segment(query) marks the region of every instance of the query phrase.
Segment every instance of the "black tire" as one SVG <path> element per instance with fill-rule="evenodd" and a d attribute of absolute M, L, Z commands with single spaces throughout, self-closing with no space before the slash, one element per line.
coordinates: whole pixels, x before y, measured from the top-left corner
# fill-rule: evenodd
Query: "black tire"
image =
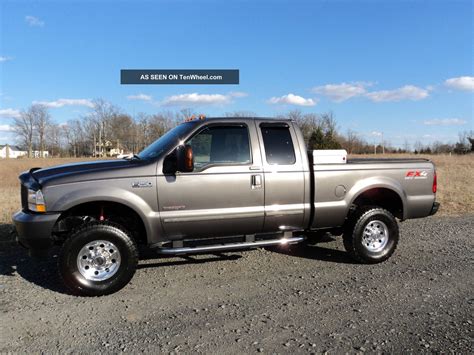
<path fill-rule="evenodd" d="M 346 251 L 350 254 L 352 258 L 359 262 L 371 264 L 383 262 L 389 258 L 394 252 L 397 246 L 399 239 L 399 230 L 397 222 L 394 216 L 387 210 L 374 206 L 370 207 L 363 207 L 356 211 L 349 219 L 343 235 L 343 240 Z M 378 243 L 378 248 L 373 244 L 364 239 L 364 232 L 367 228 L 377 228 L 386 239 L 382 239 L 385 243 Z M 375 243 L 379 242 L 376 239 Z"/>
<path fill-rule="evenodd" d="M 110 294 L 115 292 L 126 286 L 135 273 L 138 260 L 138 250 L 134 241 L 123 227 L 117 224 L 108 222 L 92 222 L 84 225 L 73 231 L 70 237 L 66 240 L 61 249 L 58 262 L 59 273 L 65 285 L 72 293 L 83 296 L 100 296 Z M 102 241 L 109 242 L 116 247 L 117 251 L 110 249 L 112 252 L 119 252 L 118 257 L 121 259 L 113 259 L 113 254 L 107 254 L 111 263 L 115 263 L 113 276 L 105 275 L 108 279 L 102 280 L 97 280 L 85 277 L 79 270 L 78 263 L 80 262 L 78 259 L 79 253 L 88 245 L 97 241 Z M 104 247 L 103 243 L 100 246 Z"/>

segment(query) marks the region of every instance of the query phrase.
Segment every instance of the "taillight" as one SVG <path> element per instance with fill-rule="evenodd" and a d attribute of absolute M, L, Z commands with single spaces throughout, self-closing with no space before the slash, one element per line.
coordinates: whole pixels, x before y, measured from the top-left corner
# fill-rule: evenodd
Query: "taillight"
<path fill-rule="evenodd" d="M 432 188 L 432 192 L 435 193 L 437 192 L 437 176 L 436 171 L 434 171 L 434 175 Z"/>

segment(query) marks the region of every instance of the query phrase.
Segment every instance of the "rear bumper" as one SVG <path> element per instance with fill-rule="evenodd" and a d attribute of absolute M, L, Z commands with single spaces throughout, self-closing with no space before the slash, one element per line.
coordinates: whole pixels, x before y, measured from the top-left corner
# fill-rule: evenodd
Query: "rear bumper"
<path fill-rule="evenodd" d="M 51 214 L 39 214 L 22 211 L 15 213 L 12 218 L 17 232 L 17 240 L 19 244 L 29 249 L 31 254 L 38 254 L 44 252 L 53 245 L 52 231 L 55 224 L 60 215 L 55 213 Z"/>
<path fill-rule="evenodd" d="M 439 209 L 440 205 L 440 203 L 438 202 L 434 202 L 432 208 L 430 212 L 430 216 L 436 214 Z"/>

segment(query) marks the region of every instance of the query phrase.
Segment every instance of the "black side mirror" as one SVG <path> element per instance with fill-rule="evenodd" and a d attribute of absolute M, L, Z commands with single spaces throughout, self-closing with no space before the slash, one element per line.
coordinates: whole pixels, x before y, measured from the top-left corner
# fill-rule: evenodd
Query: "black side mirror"
<path fill-rule="evenodd" d="M 165 157 L 163 164 L 163 173 L 167 175 L 174 174 L 175 174 L 178 169 L 177 168 L 177 151 L 173 150 L 170 154 Z"/>
<path fill-rule="evenodd" d="M 176 151 L 177 161 L 177 171 L 184 172 L 192 172 L 194 169 L 194 164 L 193 151 L 191 146 L 189 145 L 182 145 L 178 146 Z"/>

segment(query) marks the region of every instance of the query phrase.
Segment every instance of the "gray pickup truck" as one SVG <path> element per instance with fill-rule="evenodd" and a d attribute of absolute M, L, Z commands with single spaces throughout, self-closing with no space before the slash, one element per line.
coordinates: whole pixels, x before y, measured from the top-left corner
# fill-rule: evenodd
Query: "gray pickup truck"
<path fill-rule="evenodd" d="M 60 245 L 59 272 L 66 286 L 75 294 L 96 296 L 112 293 L 124 287 L 133 276 L 138 262 L 138 245 L 143 244 L 160 254 L 175 255 L 202 252 L 206 253 L 299 243 L 319 231 L 342 235 L 345 247 L 349 254 L 359 262 L 374 263 L 382 262 L 392 255 L 398 243 L 399 235 L 397 220 L 425 217 L 436 213 L 439 205 L 436 201 L 436 172 L 432 162 L 422 159 L 356 159 L 333 163 L 316 163 L 313 152 L 307 152 L 302 134 L 295 122 L 288 120 L 253 118 L 213 118 L 192 120 L 178 125 L 132 158 L 71 164 L 41 169 L 35 168 L 20 175 L 22 209 L 13 216 L 20 244 L 30 249 L 31 254 L 42 254 L 54 245 Z"/>

